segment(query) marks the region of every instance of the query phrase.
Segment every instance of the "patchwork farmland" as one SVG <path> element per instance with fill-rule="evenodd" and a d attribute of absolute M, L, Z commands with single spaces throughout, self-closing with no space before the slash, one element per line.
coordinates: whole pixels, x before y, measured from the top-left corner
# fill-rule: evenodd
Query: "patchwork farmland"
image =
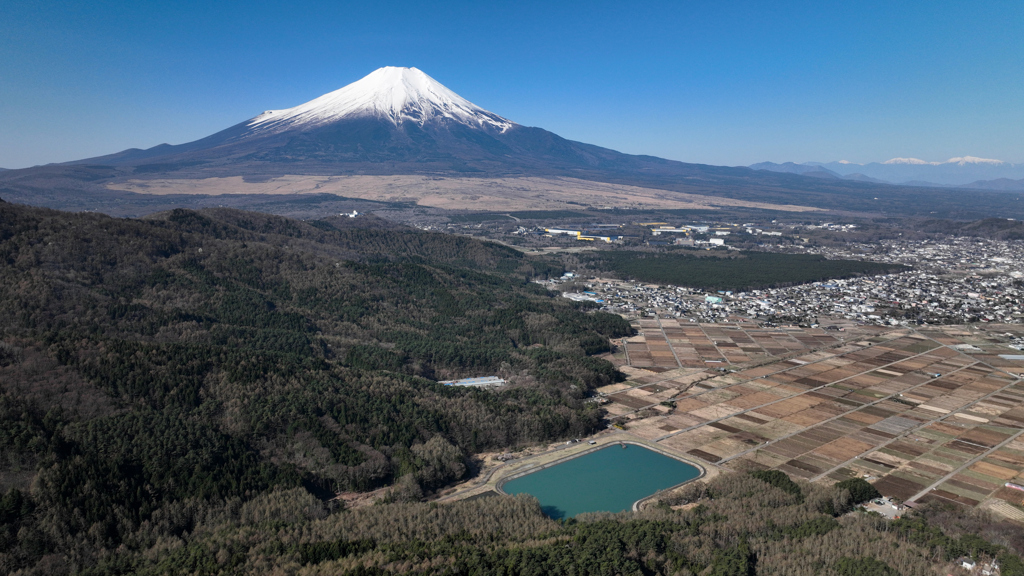
<path fill-rule="evenodd" d="M 934 499 L 987 508 L 1013 519 L 1024 520 L 1024 492 L 1004 487 L 1007 482 L 1024 485 L 1024 356 L 1005 344 L 1024 330 L 1018 325 L 989 325 L 983 330 L 960 326 L 917 329 L 848 325 L 841 331 L 815 328 L 762 328 L 747 323 L 701 324 L 646 318 L 634 323 L 640 334 L 623 342 L 610 357 L 630 379 L 600 390 L 610 416 L 631 433 L 708 465 L 732 469 L 777 469 L 806 480 L 831 482 L 856 476 L 868 478 L 884 495 L 921 502 Z"/>

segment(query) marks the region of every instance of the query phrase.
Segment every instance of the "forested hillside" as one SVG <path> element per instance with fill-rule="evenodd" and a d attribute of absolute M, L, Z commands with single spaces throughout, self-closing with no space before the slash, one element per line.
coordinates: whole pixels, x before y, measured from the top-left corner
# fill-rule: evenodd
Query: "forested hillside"
<path fill-rule="evenodd" d="M 114 550 L 137 551 L 192 531 L 207 512 L 293 489 L 323 497 L 339 490 L 368 490 L 400 480 L 402 497 L 411 498 L 465 476 L 468 456 L 480 451 L 587 434 L 601 423 L 600 409 L 582 400 L 591 389 L 620 377 L 609 363 L 587 355 L 609 349 L 608 337 L 627 335 L 631 329 L 620 317 L 588 311 L 529 282 L 528 278 L 562 270 L 509 249 L 460 237 L 344 221 L 303 222 L 228 210 L 201 212 L 179 210 L 142 220 L 122 220 L 94 214 L 73 214 L 0 203 L 0 487 L 5 495 L 0 506 L 0 573 L 23 569 L 50 574 L 88 569 Z M 512 383 L 501 391 L 444 387 L 437 378 L 499 374 Z"/>

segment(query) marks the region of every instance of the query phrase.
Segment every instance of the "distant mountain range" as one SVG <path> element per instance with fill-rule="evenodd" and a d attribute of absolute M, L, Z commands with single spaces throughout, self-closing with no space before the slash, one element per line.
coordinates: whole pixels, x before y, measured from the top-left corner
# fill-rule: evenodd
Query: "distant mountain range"
<path fill-rule="evenodd" d="M 859 164 L 843 161 L 825 163 L 813 162 L 798 164 L 790 162 L 780 163 L 764 162 L 748 166 L 753 169 L 808 175 L 824 178 L 835 178 L 909 186 L 950 187 L 1005 191 L 1024 191 L 1024 164 L 1017 164 L 996 160 L 967 156 L 948 159 L 943 162 L 929 162 L 914 158 L 895 158 L 879 163 Z"/>
<path fill-rule="evenodd" d="M 124 216 L 140 215 L 177 206 L 196 206 L 196 198 L 203 196 L 205 204 L 273 211 L 266 199 L 271 195 L 301 200 L 308 207 L 319 201 L 313 195 L 333 197 L 331 211 L 339 198 L 423 206 L 444 210 L 721 209 L 805 211 L 825 210 L 890 215 L 976 218 L 990 216 L 1024 217 L 1024 204 L 995 192 L 970 198 L 931 184 L 917 188 L 894 188 L 872 171 L 874 165 L 758 165 L 769 170 L 695 164 L 621 152 L 567 139 L 541 128 L 524 126 L 471 103 L 416 68 L 386 67 L 342 88 L 290 109 L 267 111 L 205 138 L 180 145 L 163 144 L 147 149 L 135 148 L 104 156 L 0 173 L 0 198 L 14 202 L 73 210 L 96 210 Z"/>
<path fill-rule="evenodd" d="M 861 173 L 854 173 L 843 175 L 819 165 L 811 164 L 798 164 L 790 162 L 779 164 L 768 162 L 764 162 L 749 166 L 751 169 L 785 173 L 800 174 L 800 175 L 826 179 L 839 179 L 873 183 L 888 184 L 892 184 L 889 182 L 872 178 Z"/>

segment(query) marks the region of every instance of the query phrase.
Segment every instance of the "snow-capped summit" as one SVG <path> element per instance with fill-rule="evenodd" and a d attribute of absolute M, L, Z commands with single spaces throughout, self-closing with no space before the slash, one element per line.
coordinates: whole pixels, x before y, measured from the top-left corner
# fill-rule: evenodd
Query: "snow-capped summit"
<path fill-rule="evenodd" d="M 995 159 L 990 159 L 968 156 L 960 157 L 951 158 L 944 163 L 947 164 L 955 164 L 963 166 L 965 165 L 972 164 L 999 165 L 1006 164 L 1006 162 Z"/>
<path fill-rule="evenodd" d="M 982 158 L 969 156 L 951 158 L 943 162 L 939 162 L 935 161 L 931 162 L 915 158 L 893 158 L 882 163 L 885 165 L 926 165 L 937 166 L 947 164 L 954 164 L 964 166 L 973 164 L 980 165 L 1001 165 L 1006 163 L 1000 160 Z"/>
<path fill-rule="evenodd" d="M 938 164 L 936 163 L 931 163 L 920 159 L 914 158 L 904 158 L 898 157 L 882 162 L 882 164 L 889 165 L 919 165 Z"/>
<path fill-rule="evenodd" d="M 416 68 L 385 67 L 376 70 L 363 78 L 340 89 L 290 109 L 267 111 L 251 120 L 247 125 L 258 132 L 315 127 L 347 118 L 370 117 L 384 119 L 397 126 L 406 121 L 422 125 L 430 120 L 447 119 L 478 128 L 488 127 L 504 132 L 516 124 L 468 101 Z"/>

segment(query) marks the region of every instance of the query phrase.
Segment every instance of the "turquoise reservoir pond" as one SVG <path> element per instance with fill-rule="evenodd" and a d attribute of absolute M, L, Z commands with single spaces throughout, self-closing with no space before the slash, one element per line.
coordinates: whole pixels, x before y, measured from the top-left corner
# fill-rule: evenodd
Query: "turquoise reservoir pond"
<path fill-rule="evenodd" d="M 626 444 L 624 448 L 618 443 L 506 482 L 500 489 L 511 495 L 526 493 L 534 496 L 539 500 L 545 514 L 554 519 L 572 517 L 585 512 L 618 512 L 631 509 L 635 502 L 660 490 L 677 485 L 700 476 L 700 470 L 692 465 L 638 445 Z"/>

